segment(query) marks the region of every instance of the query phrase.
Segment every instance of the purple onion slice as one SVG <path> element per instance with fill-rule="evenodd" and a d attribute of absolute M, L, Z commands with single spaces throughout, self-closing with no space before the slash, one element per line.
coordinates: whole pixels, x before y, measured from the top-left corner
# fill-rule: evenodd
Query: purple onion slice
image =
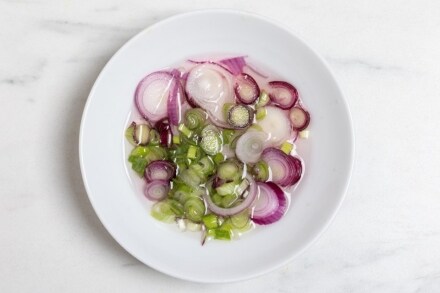
<path fill-rule="evenodd" d="M 279 220 L 285 214 L 287 207 L 287 200 L 286 196 L 284 192 L 279 186 L 272 182 L 263 183 L 258 181 L 259 194 L 254 206 L 252 215 L 252 219 L 256 224 L 263 225 L 271 224 Z"/>

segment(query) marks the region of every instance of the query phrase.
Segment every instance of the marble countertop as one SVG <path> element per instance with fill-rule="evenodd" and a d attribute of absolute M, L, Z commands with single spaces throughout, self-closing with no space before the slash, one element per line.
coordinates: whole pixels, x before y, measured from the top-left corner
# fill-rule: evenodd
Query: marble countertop
<path fill-rule="evenodd" d="M 328 292 L 440 292 L 440 2 L 433 0 L 411 1 L 398 0 L 382 1 L 343 0 L 329 1 L 235 1 L 107 0 L 83 1 L 61 0 L 0 0 L 0 278 L 0 292 Z M 242 282 L 220 285 L 205 285 L 187 282 L 169 277 L 143 265 L 128 254 L 110 237 L 97 218 L 88 200 L 79 171 L 77 140 L 81 115 L 89 91 L 100 70 L 118 48 L 139 31 L 156 21 L 178 13 L 201 8 L 236 8 L 258 13 L 277 19 L 289 26 L 326 58 L 345 92 L 351 107 L 356 133 L 356 163 L 350 188 L 342 208 L 331 226 L 316 244 L 287 266 L 262 277 Z"/>

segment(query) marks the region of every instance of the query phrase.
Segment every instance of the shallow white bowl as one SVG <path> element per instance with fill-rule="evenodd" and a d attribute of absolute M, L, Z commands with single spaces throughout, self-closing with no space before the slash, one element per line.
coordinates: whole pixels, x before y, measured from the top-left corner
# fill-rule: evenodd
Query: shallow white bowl
<path fill-rule="evenodd" d="M 164 273 L 180 278 L 200 282 L 225 282 L 241 280 L 261 275 L 284 265 L 308 247 L 329 224 L 341 203 L 347 189 L 353 163 L 354 145 L 353 131 L 348 106 L 332 74 L 323 59 L 290 31 L 280 25 L 259 16 L 235 11 L 212 10 L 187 13 L 168 18 L 144 30 L 124 45 L 113 57 L 101 72 L 89 96 L 83 115 L 80 134 L 80 158 L 82 175 L 91 202 L 98 216 L 108 231 L 120 245 L 135 257 L 147 265 Z M 292 198 L 292 204 L 287 214 L 277 223 L 251 231 L 235 242 L 213 241 L 204 246 L 200 245 L 199 234 L 178 232 L 169 225 L 158 222 L 151 217 L 145 200 L 136 193 L 126 173 L 123 135 L 127 117 L 132 108 L 134 90 L 140 79 L 148 73 L 171 65 L 190 57 L 208 53 L 220 53 L 246 55 L 264 64 L 296 86 L 312 117 L 309 139 L 298 144 L 298 150 L 305 160 L 306 171 L 303 180 Z"/>

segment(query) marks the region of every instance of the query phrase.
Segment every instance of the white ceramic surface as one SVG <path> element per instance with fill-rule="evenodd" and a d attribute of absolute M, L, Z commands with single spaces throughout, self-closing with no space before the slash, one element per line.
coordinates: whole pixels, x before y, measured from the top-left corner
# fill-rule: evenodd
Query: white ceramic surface
<path fill-rule="evenodd" d="M 146 29 L 131 40 L 116 53 L 100 74 L 89 96 L 82 119 L 80 138 L 80 152 L 81 168 L 88 195 L 99 218 L 115 240 L 136 258 L 155 269 L 178 278 L 201 282 L 224 282 L 240 280 L 264 274 L 287 263 L 312 243 L 329 223 L 340 205 L 346 191 L 353 162 L 354 142 L 352 127 L 348 108 L 340 90 L 324 61 L 300 39 L 281 26 L 258 16 L 234 11 L 199 11 L 171 17 Z M 123 152 L 123 134 L 127 116 L 132 107 L 133 92 L 139 80 L 148 73 L 168 66 L 191 56 L 204 55 L 211 53 L 247 54 L 296 85 L 312 116 L 309 140 L 299 143 L 298 151 L 303 155 L 307 167 L 304 179 L 294 195 L 291 208 L 281 221 L 246 234 L 241 240 L 229 242 L 213 241 L 202 247 L 194 234 L 177 232 L 165 224 L 160 223 L 151 218 L 142 199 L 134 192 L 126 173 Z"/>

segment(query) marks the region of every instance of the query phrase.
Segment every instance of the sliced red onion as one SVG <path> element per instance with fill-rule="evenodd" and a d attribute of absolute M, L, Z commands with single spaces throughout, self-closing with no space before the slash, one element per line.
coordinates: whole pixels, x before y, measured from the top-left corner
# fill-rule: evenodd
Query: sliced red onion
<path fill-rule="evenodd" d="M 232 80 L 232 75 L 219 65 L 210 63 L 206 63 L 196 66 L 191 70 L 188 76 L 185 88 L 188 100 L 191 104 L 202 108 L 206 110 L 213 123 L 214 123 L 218 126 L 230 128 L 223 114 L 222 106 L 226 103 L 235 103 L 235 98 L 233 92 L 231 78 Z"/>
<path fill-rule="evenodd" d="M 153 180 L 155 181 L 148 182 L 144 190 L 144 195 L 149 199 L 153 201 L 159 201 L 167 197 L 170 188 L 169 183 L 169 181 L 165 180 Z"/>
<path fill-rule="evenodd" d="M 229 58 L 221 60 L 218 62 L 224 65 L 235 75 L 237 75 L 243 72 L 243 67 L 246 65 L 245 56 L 238 56 L 240 57 Z"/>
<path fill-rule="evenodd" d="M 292 125 L 292 128 L 298 131 L 301 131 L 307 128 L 309 124 L 310 120 L 310 114 L 302 108 L 298 107 L 293 107 L 290 112 L 289 115 L 290 120 Z"/>
<path fill-rule="evenodd" d="M 260 95 L 260 89 L 257 83 L 253 77 L 245 73 L 241 73 L 236 77 L 235 84 L 234 88 L 236 96 L 242 103 L 247 105 L 252 104 L 257 100 Z"/>
<path fill-rule="evenodd" d="M 167 146 L 171 145 L 172 140 L 172 136 L 170 124 L 169 124 L 168 120 L 164 119 L 163 119 L 159 121 L 158 121 L 155 126 L 156 130 L 159 132 L 161 144 L 165 146 Z"/>
<path fill-rule="evenodd" d="M 301 178 L 303 170 L 301 160 L 296 157 L 291 156 L 286 154 L 279 149 L 273 148 L 268 148 L 263 151 L 262 155 L 262 159 L 267 163 L 270 169 L 271 173 L 271 181 L 284 187 L 293 185 L 297 183 Z"/>
<path fill-rule="evenodd" d="M 264 74 L 259 70 L 258 70 L 254 67 L 248 64 L 246 64 L 246 67 L 255 74 L 263 78 L 268 78 L 268 76 Z"/>
<path fill-rule="evenodd" d="M 238 138 L 235 151 L 237 156 L 242 162 L 247 163 L 255 163 L 259 160 L 262 153 L 266 146 L 267 139 L 268 137 L 266 133 L 260 131 L 250 130 Z"/>
<path fill-rule="evenodd" d="M 259 195 L 255 203 L 251 219 L 257 224 L 261 225 L 265 225 L 273 223 L 279 220 L 283 216 L 286 211 L 287 207 L 287 199 L 285 194 L 279 186 L 272 182 L 262 183 L 263 182 L 258 182 Z"/>
<path fill-rule="evenodd" d="M 175 81 L 169 95 L 167 102 L 168 118 L 171 125 L 179 125 L 182 119 L 182 103 L 185 101 L 184 94 L 180 80 L 180 75 L 181 75 L 180 71 L 174 69 L 171 73 L 175 79 Z"/>
<path fill-rule="evenodd" d="M 269 83 L 270 89 L 269 94 L 270 98 L 274 104 L 283 109 L 289 109 L 294 106 L 298 99 L 298 92 L 296 88 L 291 84 L 284 81 L 273 81 Z"/>
<path fill-rule="evenodd" d="M 211 196 L 207 193 L 204 194 L 204 197 L 207 203 L 209 209 L 215 214 L 222 216 L 231 216 L 237 214 L 250 207 L 253 203 L 256 198 L 258 189 L 252 176 L 248 174 L 246 178 L 249 182 L 249 186 L 248 193 L 244 200 L 238 205 L 234 207 L 228 208 L 222 208 L 218 206 L 212 201 Z"/>
<path fill-rule="evenodd" d="M 147 181 L 164 180 L 168 181 L 172 178 L 174 177 L 176 169 L 174 164 L 168 161 L 164 160 L 157 160 L 159 161 L 154 161 L 149 164 L 146 168 L 145 171 L 145 175 L 144 175 Z"/>
<path fill-rule="evenodd" d="M 163 71 L 159 71 L 147 75 L 138 85 L 135 92 L 135 103 L 138 110 L 143 117 L 151 122 L 155 122 L 166 117 L 168 113 L 167 108 L 167 101 L 171 91 L 176 81 L 171 73 Z"/>

